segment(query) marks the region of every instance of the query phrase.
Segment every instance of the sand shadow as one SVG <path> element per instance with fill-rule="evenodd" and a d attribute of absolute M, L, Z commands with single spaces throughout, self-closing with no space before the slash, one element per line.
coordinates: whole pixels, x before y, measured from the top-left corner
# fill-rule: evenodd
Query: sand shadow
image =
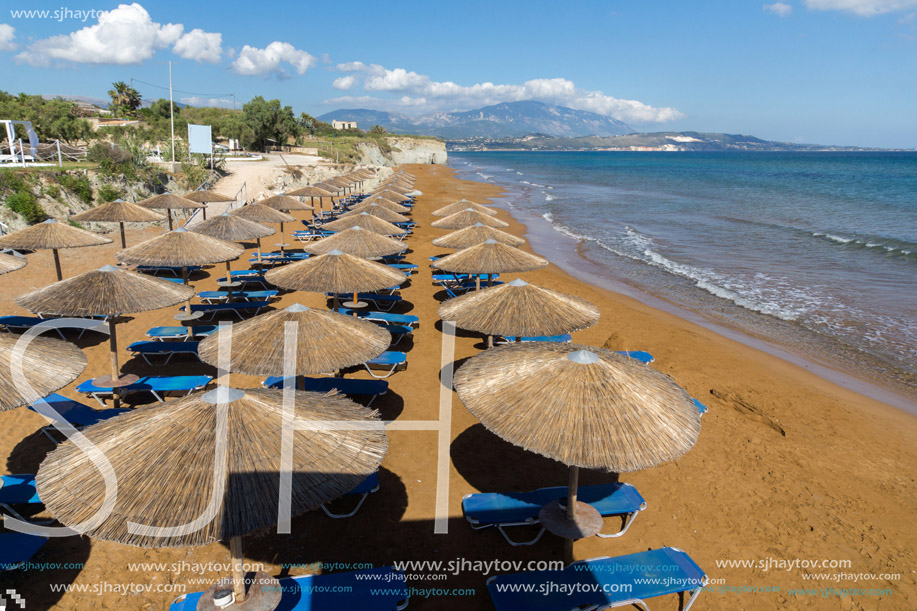
<path fill-rule="evenodd" d="M 50 538 L 32 558 L 29 566 L 3 572 L 4 596 L 7 588 L 14 590 L 23 599 L 28 609 L 52 609 L 65 595 L 63 586 L 73 583 L 79 575 L 90 554 L 91 546 L 90 538 L 72 536 L 64 538 Z M 13 609 L 18 608 L 15 604 L 6 608 Z"/>

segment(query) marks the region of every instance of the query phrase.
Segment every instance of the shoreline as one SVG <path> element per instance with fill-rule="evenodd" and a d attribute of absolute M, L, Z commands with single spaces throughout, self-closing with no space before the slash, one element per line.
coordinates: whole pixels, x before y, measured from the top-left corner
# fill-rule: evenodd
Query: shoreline
<path fill-rule="evenodd" d="M 556 230 L 550 222 L 538 215 L 528 214 L 506 202 L 511 195 L 502 185 L 478 179 L 478 174 L 448 166 L 461 175 L 460 179 L 495 186 L 502 194 L 494 197 L 493 206 L 505 211 L 526 228 L 522 236 L 530 238 L 533 251 L 559 266 L 568 274 L 591 285 L 628 296 L 648 306 L 671 314 L 752 348 L 768 353 L 814 373 L 827 381 L 892 406 L 913 416 L 917 416 L 917 396 L 908 396 L 900 386 L 882 384 L 879 378 L 861 377 L 851 370 L 844 370 L 840 364 L 819 361 L 816 355 L 805 352 L 797 348 L 724 321 L 713 320 L 699 312 L 685 307 L 624 281 L 599 272 L 599 265 L 581 253 L 583 241 Z"/>

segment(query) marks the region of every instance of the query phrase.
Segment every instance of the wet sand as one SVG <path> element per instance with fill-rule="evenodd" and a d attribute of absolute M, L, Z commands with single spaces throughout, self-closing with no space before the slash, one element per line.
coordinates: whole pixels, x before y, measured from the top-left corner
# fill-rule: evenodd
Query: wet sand
<path fill-rule="evenodd" d="M 580 296 L 600 307 L 600 324 L 573 335 L 576 343 L 652 352 L 655 364 L 709 407 L 697 446 L 679 461 L 620 477 L 636 486 L 649 505 L 623 538 L 579 540 L 574 551 L 576 558 L 620 555 L 668 545 L 685 549 L 716 583 L 696 601 L 694 609 L 908 609 L 917 606 L 914 566 L 917 541 L 914 469 L 917 464 L 917 427 L 913 416 L 829 382 L 807 370 L 628 297 L 584 283 L 552 265 L 536 272 L 504 275 Z M 429 227 L 434 209 L 463 197 L 485 204 L 500 193 L 493 185 L 456 180 L 448 167 L 408 166 L 422 192 L 413 215 L 418 224 L 406 259 L 420 266 L 401 293 L 407 303 L 396 311 L 420 316 L 420 327 L 395 349 L 408 352 L 408 368 L 389 377 L 390 391 L 373 404 L 387 421 L 424 421 L 433 429 L 452 419 L 441 441 L 437 430 L 391 430 L 389 451 L 380 473 L 381 487 L 352 519 L 331 520 L 318 510 L 294 519 L 292 535 L 258 534 L 242 538 L 247 560 L 275 575 L 312 573 L 311 563 L 368 563 L 378 566 L 402 560 L 560 560 L 563 541 L 548 534 L 532 547 L 510 547 L 495 530 L 473 531 L 461 515 L 461 497 L 471 492 L 524 490 L 566 484 L 566 467 L 509 445 L 484 430 L 452 392 L 451 409 L 440 414 L 442 337 L 436 309 L 444 295 L 432 282 L 427 257 L 445 252 L 430 241 L 446 232 Z M 198 548 L 151 550 L 80 538 L 50 540 L 33 562 L 84 564 L 83 568 L 17 572 L 2 576 L 36 609 L 164 609 L 176 595 L 175 586 L 198 592 L 226 572 L 191 563 L 229 563 L 228 545 L 217 543 Z M 53 445 L 39 432 L 44 418 L 23 408 L 0 414 L 0 452 L 6 457 L 6 473 L 33 473 Z M 474 589 L 425 598 L 423 592 L 413 595 L 409 609 L 492 609 L 481 573 L 466 571 L 440 579 L 418 574 L 408 585 L 420 589 Z M 153 326 L 171 324 L 174 308 L 132 315 L 119 329 L 122 371 L 162 374 L 214 373 L 210 367 L 179 357 L 166 367 L 149 367 L 140 359 L 130 359 L 122 348 Z M 27 314 L 13 303 L 16 296 L 54 281 L 50 252 L 30 254 L 27 268 L 1 277 L 0 313 Z M 62 252 L 65 277 L 115 261 L 116 244 Z M 88 332 L 79 342 L 90 362 L 80 381 L 108 372 L 107 338 Z M 720 568 L 723 561 L 772 561 L 851 561 L 845 568 Z M 438 470 L 448 472 L 447 534 L 434 534 Z M 459 362 L 483 349 L 482 337 L 458 331 L 454 358 Z M 900 574 L 900 578 L 865 580 L 804 579 L 814 573 Z M 286 293 L 274 306 L 326 304 L 318 294 Z M 221 263 L 193 279 L 197 290 L 212 290 L 225 268 Z M 159 233 L 161 229 L 128 230 L 129 245 Z M 651 601 L 653 609 L 679 609 L 677 595 Z M 611 474 L 583 472 L 583 485 L 611 481 Z M 74 584 L 87 592 L 53 593 L 50 584 Z M 256 386 L 260 379 L 233 374 L 233 386 Z M 525 228 L 502 211 L 510 231 L 524 236 Z M 849 592 L 850 588 L 891 590 L 881 597 Z M 153 400 L 137 394 L 138 408 L 157 408 Z M 790 588 L 818 589 L 818 595 L 791 595 Z M 824 588 L 847 589 L 846 596 L 824 595 Z M 74 383 L 60 393 L 90 403 L 74 392 Z M 735 588 L 768 588 L 768 592 L 735 592 Z M 620 520 L 607 518 L 606 529 L 618 528 Z M 152 584 L 151 591 L 137 593 L 136 588 Z M 364 370 L 347 376 L 368 378 Z M 140 568 L 133 563 L 162 563 Z"/>

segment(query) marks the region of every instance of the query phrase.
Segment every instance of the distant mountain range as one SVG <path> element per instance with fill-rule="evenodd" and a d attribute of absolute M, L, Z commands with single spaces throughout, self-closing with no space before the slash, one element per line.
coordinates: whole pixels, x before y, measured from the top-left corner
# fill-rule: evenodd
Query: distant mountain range
<path fill-rule="evenodd" d="M 412 117 L 399 113 L 361 109 L 344 109 L 333 111 L 316 118 L 322 121 L 356 121 L 360 129 L 368 129 L 377 124 L 392 132 L 436 136 L 449 140 L 471 138 L 503 138 L 522 137 L 532 134 L 544 134 L 550 136 L 572 138 L 590 136 L 613 136 L 631 133 L 632 129 L 622 122 L 600 114 L 547 104 L 536 101 L 522 101 L 502 103 L 464 112 L 439 112 Z"/>

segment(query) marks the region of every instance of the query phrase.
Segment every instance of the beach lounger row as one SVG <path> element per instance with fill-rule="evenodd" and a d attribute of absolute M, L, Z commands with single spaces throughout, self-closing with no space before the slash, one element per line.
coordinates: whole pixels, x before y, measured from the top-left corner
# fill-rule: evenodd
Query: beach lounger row
<path fill-rule="evenodd" d="M 357 293 L 358 300 L 368 302 L 379 310 L 386 312 L 390 311 L 399 303 L 403 301 L 402 297 L 397 295 L 376 293 Z M 336 296 L 340 299 L 347 299 L 352 298 L 353 294 L 340 294 Z M 334 293 L 328 293 L 327 296 L 333 299 Z"/>
<path fill-rule="evenodd" d="M 246 291 L 233 291 L 231 294 L 233 300 L 246 301 L 268 301 L 279 294 L 279 290 L 274 290 Z M 218 290 L 213 291 L 202 291 L 198 293 L 198 297 L 205 303 L 224 302 L 230 297 L 229 291 Z"/>
<path fill-rule="evenodd" d="M 150 340 L 134 342 L 127 346 L 127 350 L 131 352 L 133 356 L 139 356 L 149 365 L 155 365 L 150 359 L 151 356 L 164 357 L 164 360 L 158 365 L 166 365 L 174 355 L 190 355 L 200 360 L 198 353 L 199 341 L 167 342 Z"/>
<path fill-rule="evenodd" d="M 98 410 L 79 402 L 56 393 L 53 393 L 41 399 L 58 414 L 54 417 L 54 421 L 59 424 L 69 424 L 78 429 L 98 423 L 128 411 L 128 408 L 111 408 Z M 59 441 L 53 434 L 54 426 L 44 426 L 41 431 L 56 445 Z M 38 411 L 35 406 L 40 402 L 35 402 L 28 407 L 33 411 Z"/>
<path fill-rule="evenodd" d="M 122 397 L 127 394 L 139 392 L 150 392 L 158 402 L 164 402 L 163 395 L 171 392 L 187 394 L 205 388 L 212 380 L 212 376 L 202 375 L 196 376 L 149 376 L 141 377 L 137 382 L 119 389 L 119 393 Z M 101 406 L 106 407 L 102 397 L 112 396 L 114 388 L 110 387 L 96 386 L 91 379 L 79 384 L 76 388 L 77 392 L 93 397 Z"/>
<path fill-rule="evenodd" d="M 414 327 L 419 324 L 419 318 L 415 315 L 399 314 L 395 314 L 388 312 L 354 310 L 341 307 L 340 312 L 348 315 L 352 315 L 356 314 L 357 317 L 379 323 Z"/>
<path fill-rule="evenodd" d="M 156 341 L 174 340 L 187 341 L 192 341 L 199 340 L 218 331 L 219 325 L 195 325 L 190 327 L 178 326 L 160 326 L 151 328 L 146 332 L 146 336 Z"/>
<path fill-rule="evenodd" d="M 369 397 L 367 408 L 379 396 L 385 394 L 388 390 L 388 382 L 376 379 L 372 380 L 350 379 L 331 377 L 324 378 L 300 377 L 298 379 L 300 386 L 303 390 L 318 392 L 327 392 L 335 390 L 349 396 L 358 396 Z M 270 376 L 261 384 L 267 388 L 283 388 L 283 378 L 278 376 Z"/>
<path fill-rule="evenodd" d="M 139 271 L 155 275 L 162 273 L 168 273 L 177 277 L 181 277 L 183 272 L 183 267 L 163 266 L 140 265 L 136 267 Z M 202 266 L 187 266 L 187 270 L 189 274 L 202 270 Z"/>
<path fill-rule="evenodd" d="M 53 318 L 47 318 L 28 316 L 8 315 L 6 316 L 0 316 L 0 328 L 7 332 L 20 331 L 26 331 L 39 324 L 53 320 Z M 66 339 L 62 329 L 55 328 L 54 330 L 61 339 Z M 90 318 L 85 319 L 97 323 L 102 323 L 102 319 Z M 87 329 L 84 328 L 79 331 L 78 337 L 82 337 Z"/>
<path fill-rule="evenodd" d="M 258 314 L 264 308 L 270 305 L 270 301 L 244 301 L 240 302 L 221 303 L 203 304 L 190 304 L 191 312 L 203 312 L 211 320 L 217 313 L 231 312 L 237 315 L 240 320 L 244 320 L 243 312 L 253 316 Z M 180 310 L 185 312 L 186 306 L 181 306 Z"/>

